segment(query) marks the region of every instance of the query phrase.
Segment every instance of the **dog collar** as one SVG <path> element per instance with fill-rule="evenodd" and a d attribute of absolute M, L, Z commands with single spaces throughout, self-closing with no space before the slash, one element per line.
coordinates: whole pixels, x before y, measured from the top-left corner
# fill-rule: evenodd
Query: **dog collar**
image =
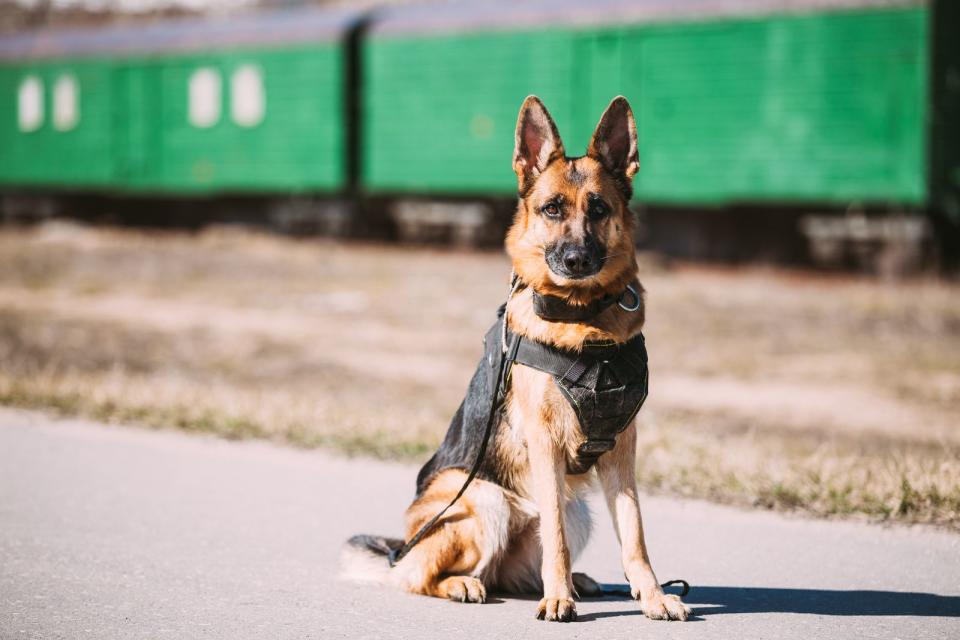
<path fill-rule="evenodd" d="M 550 295 L 543 295 L 532 289 L 532 295 L 533 309 L 537 316 L 544 320 L 552 322 L 581 322 L 593 319 L 616 302 L 623 310 L 630 312 L 636 311 L 640 308 L 641 298 L 636 289 L 632 285 L 628 285 L 620 295 L 609 294 L 593 301 L 586 305 L 573 305 L 563 298 Z"/>

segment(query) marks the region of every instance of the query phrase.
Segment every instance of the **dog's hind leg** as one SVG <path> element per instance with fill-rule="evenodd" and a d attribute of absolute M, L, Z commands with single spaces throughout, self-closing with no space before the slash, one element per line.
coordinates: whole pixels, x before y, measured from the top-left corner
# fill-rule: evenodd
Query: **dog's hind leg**
<path fill-rule="evenodd" d="M 470 574 L 476 563 L 477 553 L 461 540 L 468 522 L 465 518 L 439 524 L 437 529 L 427 536 L 404 558 L 391 571 L 391 582 L 412 593 L 450 599 L 461 602 L 485 602 L 486 590 L 482 581 Z"/>
<path fill-rule="evenodd" d="M 456 601 L 466 603 L 484 603 L 486 599 L 486 589 L 482 581 L 477 578 L 470 576 L 450 576 L 439 581 L 436 586 L 436 592 L 434 595 Z"/>
<path fill-rule="evenodd" d="M 391 582 L 410 592 L 464 602 L 483 602 L 486 597 L 485 580 L 495 558 L 501 555 L 506 545 L 509 529 L 510 507 L 499 485 L 476 479 L 461 498 L 436 525 L 392 570 Z M 460 470 L 449 470 L 439 474 L 421 496 L 407 511 L 407 537 L 411 537 L 452 499 L 462 485 L 466 475 Z"/>

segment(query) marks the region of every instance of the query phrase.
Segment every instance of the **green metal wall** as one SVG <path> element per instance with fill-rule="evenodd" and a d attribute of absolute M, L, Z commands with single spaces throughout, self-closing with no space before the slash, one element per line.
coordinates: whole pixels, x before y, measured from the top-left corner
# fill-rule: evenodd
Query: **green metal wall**
<path fill-rule="evenodd" d="M 278 50 L 244 50 L 159 58 L 65 62 L 0 68 L 0 182 L 67 187 L 108 186 L 120 190 L 144 190 L 164 192 L 317 191 L 340 189 L 344 181 L 343 58 L 337 42 Z M 51 82 L 59 70 L 72 71 L 80 81 L 80 121 L 75 131 L 55 132 L 48 116 L 40 130 L 24 134 L 17 129 L 16 96 L 20 80 L 29 73 L 38 73 L 45 80 L 46 105 L 49 112 Z M 236 125 L 230 117 L 230 73 L 245 63 L 261 68 L 266 98 L 265 119 L 249 128 Z M 190 75 L 201 66 L 218 70 L 222 80 L 220 120 L 210 128 L 197 128 L 188 121 L 188 86 Z"/>
<path fill-rule="evenodd" d="M 571 121 L 573 105 L 569 74 L 574 62 L 569 33 L 541 32 L 377 40 L 364 46 L 363 83 L 363 182 L 368 188 L 404 191 L 447 191 L 502 192 L 516 182 L 510 167 L 517 109 L 525 96 L 534 92 L 544 99 L 561 126 Z"/>
<path fill-rule="evenodd" d="M 159 92 L 160 113 L 156 115 L 160 128 L 159 139 L 147 147 L 158 150 L 157 167 L 148 173 L 147 185 L 174 189 L 220 190 L 305 189 L 329 189 L 338 187 L 343 181 L 343 163 L 342 56 L 337 46 L 275 51 L 219 53 L 155 62 L 140 68 L 147 91 Z M 265 118 L 259 125 L 249 128 L 240 127 L 231 120 L 228 102 L 230 74 L 241 65 L 251 63 L 262 69 L 267 104 Z M 199 67 L 217 68 L 224 80 L 222 114 L 218 123 L 210 128 L 198 129 L 189 123 L 187 87 L 190 75 Z"/>
<path fill-rule="evenodd" d="M 908 8 L 582 31 L 375 38 L 365 46 L 365 112 L 364 181 L 373 190 L 461 193 L 514 192 L 516 184 L 510 166 L 516 110 L 526 94 L 540 94 L 554 115 L 570 155 L 582 153 L 604 106 L 617 94 L 627 95 L 635 109 L 640 139 L 641 171 L 635 183 L 638 200 L 681 204 L 719 204 L 742 201 L 793 201 L 922 203 L 926 199 L 925 114 L 927 98 L 927 46 L 926 9 Z"/>
<path fill-rule="evenodd" d="M 922 11 L 836 15 L 757 22 L 652 29 L 631 42 L 624 64 L 641 69 L 638 75 L 622 75 L 627 95 L 639 95 L 638 125 L 644 164 L 636 182 L 639 195 L 649 200 L 796 199 L 923 201 L 925 193 L 926 22 Z"/>
<path fill-rule="evenodd" d="M 102 62 L 91 60 L 67 64 L 52 62 L 25 64 L 21 66 L 0 66 L 0 182 L 27 185 L 55 184 L 71 187 L 86 185 L 109 185 L 114 179 L 109 144 L 113 133 L 113 114 L 112 103 L 113 87 L 110 67 Z M 79 105 L 79 121 L 76 127 L 68 131 L 59 131 L 54 128 L 52 118 L 52 95 L 54 82 L 62 73 L 71 73 L 78 81 L 80 90 Z M 27 133 L 21 132 L 18 127 L 17 99 L 20 80 L 29 75 L 39 77 L 43 88 L 43 122 L 38 130 Z"/>

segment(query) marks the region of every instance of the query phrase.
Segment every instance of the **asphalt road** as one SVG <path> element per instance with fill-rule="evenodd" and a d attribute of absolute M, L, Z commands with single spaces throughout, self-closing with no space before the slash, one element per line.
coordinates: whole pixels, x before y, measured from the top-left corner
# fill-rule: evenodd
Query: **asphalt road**
<path fill-rule="evenodd" d="M 864 524 L 815 521 L 725 508 L 699 502 L 649 498 L 642 501 L 653 560 L 661 580 L 680 576 L 692 582 L 693 622 L 677 623 L 647 621 L 629 599 L 586 600 L 578 604 L 579 622 L 564 625 L 534 621 L 535 600 L 498 597 L 486 605 L 465 605 L 337 581 L 336 560 L 342 540 L 356 532 L 398 534 L 402 511 L 412 492 L 416 470 L 409 466 L 339 458 L 325 453 L 287 449 L 260 442 L 233 443 L 205 437 L 100 425 L 0 409 L 0 637 L 7 638 L 386 638 L 568 638 L 960 638 L 960 535 L 922 528 L 886 528 Z M 597 504 L 597 531 L 578 568 L 607 583 L 622 582 L 613 530 Z"/>

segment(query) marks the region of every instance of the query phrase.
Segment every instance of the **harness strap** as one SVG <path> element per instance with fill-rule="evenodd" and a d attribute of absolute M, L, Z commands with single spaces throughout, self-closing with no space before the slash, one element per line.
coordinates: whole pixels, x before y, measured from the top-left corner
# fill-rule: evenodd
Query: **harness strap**
<path fill-rule="evenodd" d="M 632 352 L 634 345 L 643 342 L 643 335 L 639 334 L 624 344 L 589 344 L 580 352 L 569 351 L 550 346 L 524 337 L 511 334 L 508 344 L 508 358 L 516 362 L 536 369 L 572 383 L 578 382 L 583 374 L 597 361 L 614 361 L 621 357 L 627 358 L 630 365 L 639 369 L 646 365 L 641 358 Z M 516 341 L 515 347 L 510 340 Z"/>
<path fill-rule="evenodd" d="M 577 382 L 589 366 L 581 357 L 576 354 L 562 351 L 528 339 L 515 334 L 512 339 L 517 343 L 512 361 L 525 365 L 573 383 Z"/>

